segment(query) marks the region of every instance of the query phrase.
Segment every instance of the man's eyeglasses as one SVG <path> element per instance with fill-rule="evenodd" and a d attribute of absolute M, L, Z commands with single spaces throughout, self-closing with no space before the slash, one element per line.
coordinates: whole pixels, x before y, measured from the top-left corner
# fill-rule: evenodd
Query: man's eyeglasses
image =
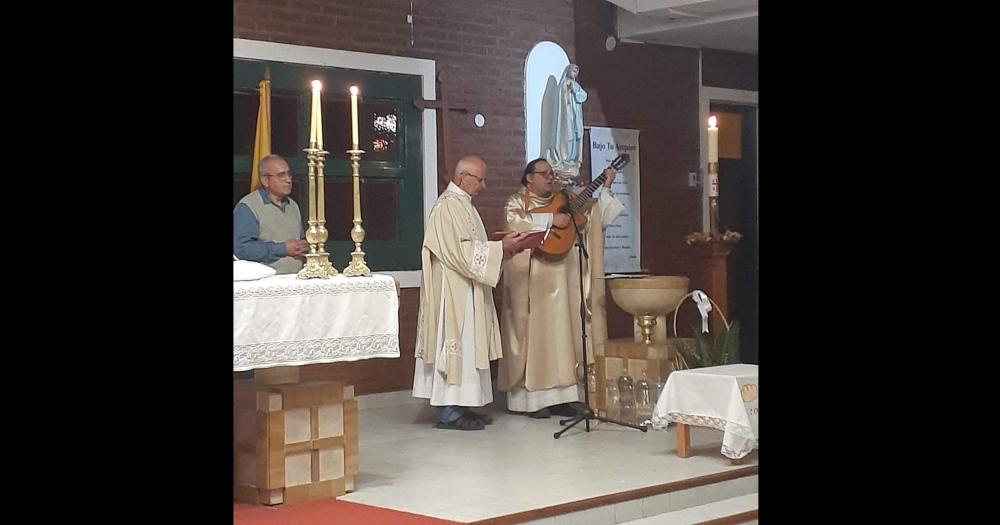
<path fill-rule="evenodd" d="M 279 179 L 290 180 L 294 177 L 291 171 L 284 171 L 275 174 L 267 175 L 267 176 Z"/>
<path fill-rule="evenodd" d="M 541 175 L 547 178 L 551 178 L 555 175 L 553 170 L 548 170 L 546 171 L 538 171 L 532 172 L 532 174 L 539 175 Z"/>

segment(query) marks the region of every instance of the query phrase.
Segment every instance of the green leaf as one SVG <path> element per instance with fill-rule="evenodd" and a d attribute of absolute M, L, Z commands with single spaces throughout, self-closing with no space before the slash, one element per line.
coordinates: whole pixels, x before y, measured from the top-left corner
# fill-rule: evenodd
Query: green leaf
<path fill-rule="evenodd" d="M 729 333 L 728 329 L 724 326 L 716 331 L 713 348 L 713 365 L 720 365 L 724 363 L 727 346 L 728 337 Z"/>
<path fill-rule="evenodd" d="M 687 368 L 698 368 L 698 360 L 695 354 L 696 342 L 694 338 L 678 338 L 675 342 L 674 346 L 677 352 L 683 360 Z"/>
<path fill-rule="evenodd" d="M 740 325 L 738 321 L 734 321 L 731 325 L 729 339 L 729 361 L 733 363 L 738 363 L 740 354 Z"/>
<path fill-rule="evenodd" d="M 678 347 L 678 350 L 680 354 L 687 366 L 687 368 L 697 368 L 698 366 L 697 360 L 694 354 L 691 353 L 688 349 L 684 348 Z"/>
<path fill-rule="evenodd" d="M 711 366 L 710 344 L 698 326 L 693 326 L 692 328 L 695 334 L 696 344 L 696 349 L 699 359 L 699 365 L 702 367 Z"/>

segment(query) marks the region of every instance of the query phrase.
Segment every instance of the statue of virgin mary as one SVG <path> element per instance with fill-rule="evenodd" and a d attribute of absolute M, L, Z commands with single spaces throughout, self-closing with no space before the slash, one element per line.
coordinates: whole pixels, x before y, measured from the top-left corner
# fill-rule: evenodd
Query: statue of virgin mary
<path fill-rule="evenodd" d="M 570 64 L 565 68 L 559 83 L 553 125 L 553 139 L 545 157 L 556 173 L 561 182 L 565 183 L 578 177 L 582 159 L 583 135 L 583 121 L 582 104 L 587 100 L 588 94 L 576 80 L 579 70 L 578 65 Z"/>

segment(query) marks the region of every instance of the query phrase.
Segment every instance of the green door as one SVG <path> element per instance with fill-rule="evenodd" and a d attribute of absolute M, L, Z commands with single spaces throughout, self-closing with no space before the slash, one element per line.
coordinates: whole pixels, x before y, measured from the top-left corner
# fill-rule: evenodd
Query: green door
<path fill-rule="evenodd" d="M 349 87 L 356 84 L 362 92 L 359 101 L 359 141 L 363 154 L 360 168 L 362 225 L 366 233 L 362 246 L 368 266 L 373 271 L 420 270 L 420 247 L 423 235 L 422 190 L 421 114 L 412 101 L 421 98 L 420 76 L 361 71 L 300 64 L 234 59 L 233 79 L 234 85 L 233 205 L 249 191 L 252 153 L 259 100 L 257 88 L 267 66 L 271 77 L 272 152 L 285 157 L 294 173 L 292 198 L 299 203 L 305 224 L 309 214 L 307 164 L 304 149 L 308 146 L 311 104 L 311 82 L 318 79 L 323 82 L 322 100 L 324 149 L 329 151 L 325 163 L 325 218 L 329 237 L 326 248 L 336 269 L 343 271 L 355 246 L 350 239 L 353 215 L 353 184 L 349 157 L 351 121 Z"/>

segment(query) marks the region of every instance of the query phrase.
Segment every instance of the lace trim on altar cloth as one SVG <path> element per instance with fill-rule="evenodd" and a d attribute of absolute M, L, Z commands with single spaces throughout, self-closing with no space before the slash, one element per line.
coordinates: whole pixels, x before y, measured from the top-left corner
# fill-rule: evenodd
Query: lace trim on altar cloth
<path fill-rule="evenodd" d="M 722 454 L 731 459 L 738 459 L 745 456 L 758 447 L 758 439 L 753 436 L 752 429 L 741 424 L 714 417 L 685 414 L 677 412 L 671 412 L 662 418 L 654 415 L 650 421 L 652 428 L 656 430 L 666 430 L 668 425 L 672 422 L 717 429 L 727 433 L 731 433 L 735 439 L 731 439 L 733 446 L 724 441 L 722 447 Z"/>
<path fill-rule="evenodd" d="M 372 335 L 297 341 L 260 343 L 234 346 L 234 370 L 242 370 L 272 366 L 355 360 L 373 357 L 399 357 L 399 339 L 397 334 L 378 334 Z"/>
<path fill-rule="evenodd" d="M 739 440 L 742 445 L 736 448 L 731 448 L 725 443 L 723 443 L 721 451 L 724 456 L 731 459 L 739 459 L 746 456 L 753 450 L 758 448 L 758 440 L 741 439 Z"/>
<path fill-rule="evenodd" d="M 334 295 L 368 293 L 396 293 L 395 284 L 392 278 L 348 278 L 343 279 L 325 279 L 289 280 L 267 285 L 259 285 L 257 281 L 246 281 L 251 284 L 234 286 L 233 295 L 234 300 L 239 300 L 268 297 L 282 297 L 304 295 Z"/>

